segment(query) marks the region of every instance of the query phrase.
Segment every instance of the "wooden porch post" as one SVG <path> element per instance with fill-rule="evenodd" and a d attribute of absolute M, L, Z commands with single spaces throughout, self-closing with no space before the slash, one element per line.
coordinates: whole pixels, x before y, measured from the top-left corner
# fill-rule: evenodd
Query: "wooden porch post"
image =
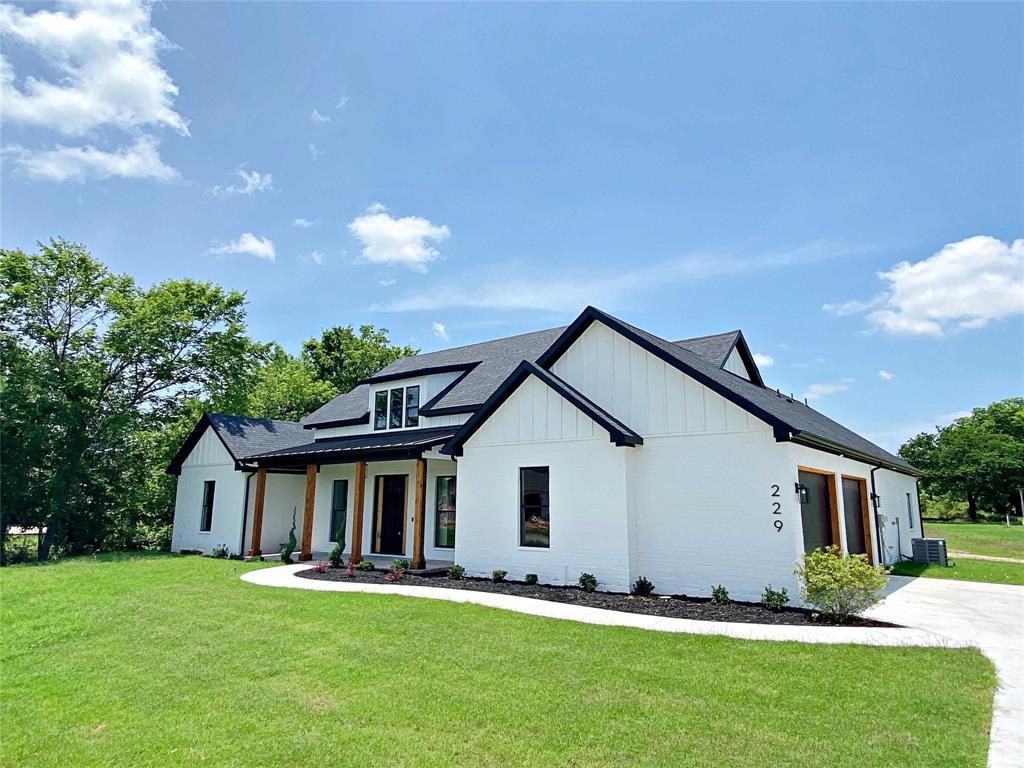
<path fill-rule="evenodd" d="M 267 471 L 265 467 L 259 467 L 257 473 L 256 495 L 254 502 L 254 506 L 252 536 L 250 549 L 248 555 L 254 557 L 262 555 L 261 546 L 262 524 L 266 489 Z"/>
<path fill-rule="evenodd" d="M 361 460 L 356 463 L 354 497 L 353 520 L 349 561 L 358 564 L 361 560 L 361 550 L 363 538 L 363 522 L 366 469 L 366 462 Z"/>
<path fill-rule="evenodd" d="M 424 549 L 425 509 L 426 485 L 426 460 L 420 457 L 416 462 L 416 480 L 413 537 L 413 552 L 410 565 L 412 569 L 421 569 L 425 568 Z"/>
<path fill-rule="evenodd" d="M 304 508 L 304 513 L 300 554 L 299 561 L 307 561 L 312 559 L 311 546 L 317 470 L 317 464 L 308 464 L 306 472 L 306 478 Z"/>

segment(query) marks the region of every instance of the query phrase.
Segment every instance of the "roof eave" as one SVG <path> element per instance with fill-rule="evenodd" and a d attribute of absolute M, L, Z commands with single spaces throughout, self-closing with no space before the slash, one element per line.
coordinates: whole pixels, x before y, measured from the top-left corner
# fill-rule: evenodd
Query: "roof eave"
<path fill-rule="evenodd" d="M 788 437 L 789 441 L 837 455 L 849 458 L 917 478 L 923 477 L 923 472 L 908 464 L 903 465 L 850 448 L 805 431 L 798 431 Z"/>

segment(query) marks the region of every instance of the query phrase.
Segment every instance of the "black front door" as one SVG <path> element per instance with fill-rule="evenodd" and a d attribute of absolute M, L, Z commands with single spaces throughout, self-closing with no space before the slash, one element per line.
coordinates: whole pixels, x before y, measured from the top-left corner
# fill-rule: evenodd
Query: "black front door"
<path fill-rule="evenodd" d="M 406 493 L 407 475 L 382 475 L 376 477 L 375 489 L 373 553 L 400 555 L 404 554 L 404 535 L 406 511 Z"/>

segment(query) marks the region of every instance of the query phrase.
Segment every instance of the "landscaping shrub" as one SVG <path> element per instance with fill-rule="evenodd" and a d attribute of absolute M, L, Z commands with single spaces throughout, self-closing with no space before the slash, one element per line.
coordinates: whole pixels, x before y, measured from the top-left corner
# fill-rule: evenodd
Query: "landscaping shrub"
<path fill-rule="evenodd" d="M 524 583 L 528 585 L 534 585 L 538 583 L 538 578 L 537 574 L 533 573 L 526 573 L 524 579 Z"/>
<path fill-rule="evenodd" d="M 182 549 L 177 553 L 182 556 L 191 555 L 202 555 L 201 550 L 195 549 Z"/>
<path fill-rule="evenodd" d="M 395 570 L 402 569 L 408 570 L 410 568 L 410 564 L 409 560 L 405 559 L 396 559 L 391 561 L 389 568 L 393 571 Z"/>
<path fill-rule="evenodd" d="M 344 563 L 343 553 L 344 545 L 344 525 L 342 525 L 337 533 L 335 539 L 336 543 L 329 554 L 328 560 L 331 566 L 335 568 L 341 567 Z"/>
<path fill-rule="evenodd" d="M 354 563 L 350 560 L 345 567 L 344 571 L 344 575 L 349 578 L 353 578 L 357 575 L 357 571 L 361 565 L 361 563 L 358 564 Z"/>
<path fill-rule="evenodd" d="M 594 575 L 586 572 L 584 572 L 579 575 L 578 583 L 581 589 L 586 592 L 591 592 L 595 591 L 599 583 Z"/>
<path fill-rule="evenodd" d="M 761 602 L 764 607 L 769 610 L 776 611 L 781 610 L 789 601 L 788 591 L 784 588 L 776 591 L 770 583 L 764 590 L 761 596 Z"/>
<path fill-rule="evenodd" d="M 864 554 L 843 556 L 838 547 L 831 546 L 817 549 L 804 555 L 794 570 L 801 582 L 801 596 L 805 603 L 815 608 L 822 613 L 840 619 L 845 619 L 862 612 L 879 602 L 882 597 L 881 592 L 888 580 L 888 572 L 882 567 L 872 567 Z"/>
<path fill-rule="evenodd" d="M 454 564 L 447 570 L 447 577 L 452 580 L 461 580 L 465 574 L 465 569 L 462 565 Z"/>
<path fill-rule="evenodd" d="M 297 546 L 297 540 L 295 536 L 296 521 L 297 507 L 293 509 L 292 523 L 287 543 L 281 543 L 280 557 L 280 561 L 285 564 L 292 564 L 292 559 L 291 557 Z"/>
<path fill-rule="evenodd" d="M 373 563 L 368 560 L 361 560 L 357 566 L 358 570 L 365 571 L 374 571 L 375 567 Z"/>
<path fill-rule="evenodd" d="M 327 572 L 328 568 L 328 563 L 325 561 L 317 561 L 314 565 L 314 571 L 321 574 Z"/>
<path fill-rule="evenodd" d="M 728 591 L 723 585 L 717 585 L 712 588 L 712 595 L 711 599 L 712 603 L 720 605 L 725 605 L 731 602 Z"/>
<path fill-rule="evenodd" d="M 654 584 L 645 577 L 639 577 L 633 584 L 631 588 L 631 594 L 638 596 L 645 597 L 650 596 L 654 591 Z"/>
<path fill-rule="evenodd" d="M 492 571 L 491 577 L 493 582 L 497 583 L 505 581 L 507 575 L 507 571 L 498 569 Z"/>
<path fill-rule="evenodd" d="M 229 555 L 229 550 L 226 544 L 221 544 L 213 547 L 211 551 L 211 557 L 221 559 L 227 559 Z"/>
<path fill-rule="evenodd" d="M 385 577 L 385 581 L 392 583 L 396 583 L 405 577 L 406 573 L 406 569 L 401 567 L 391 567 Z"/>

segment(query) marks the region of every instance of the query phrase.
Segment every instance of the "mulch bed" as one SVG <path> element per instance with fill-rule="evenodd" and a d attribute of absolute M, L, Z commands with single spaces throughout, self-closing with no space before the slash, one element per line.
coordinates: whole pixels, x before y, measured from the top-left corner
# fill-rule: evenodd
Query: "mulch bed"
<path fill-rule="evenodd" d="M 521 582 L 509 581 L 496 583 L 488 579 L 466 577 L 460 580 L 452 580 L 443 575 L 421 575 L 407 574 L 396 583 L 411 586 L 426 586 L 504 594 L 603 609 L 663 617 L 728 622 L 784 625 L 833 626 L 837 625 L 804 609 L 788 607 L 776 612 L 754 603 L 734 602 L 724 605 L 714 604 L 709 599 L 689 597 L 684 595 L 642 597 L 610 592 L 586 592 L 575 586 L 527 585 Z M 317 573 L 313 568 L 295 573 L 299 577 L 313 580 L 384 584 L 387 570 L 358 571 L 356 576 L 348 578 L 344 568 L 329 568 L 325 573 Z M 855 618 L 844 625 L 864 627 L 895 627 L 899 625 L 860 618 Z"/>

